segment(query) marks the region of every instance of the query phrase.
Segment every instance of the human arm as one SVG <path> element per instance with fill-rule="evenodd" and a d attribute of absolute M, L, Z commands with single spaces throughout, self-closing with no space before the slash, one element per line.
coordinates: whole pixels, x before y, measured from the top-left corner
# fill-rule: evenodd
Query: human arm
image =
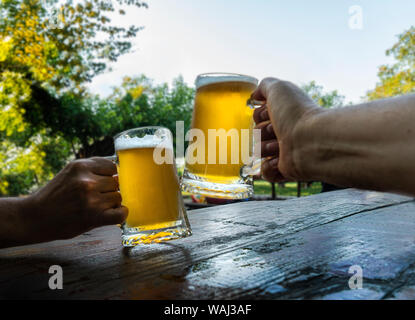
<path fill-rule="evenodd" d="M 263 131 L 262 156 L 272 157 L 262 165 L 263 176 L 270 181 L 323 181 L 341 186 L 402 193 L 415 196 L 415 94 L 379 100 L 342 108 L 324 109 L 319 107 L 300 89 L 292 83 L 267 77 L 253 94 L 254 99 L 266 101 L 266 105 L 256 110 L 254 116 L 257 126 Z"/>
<path fill-rule="evenodd" d="M 116 172 L 116 167 L 111 161 L 101 158 L 91 158 L 71 162 L 45 186 L 30 196 L 19 198 L 0 198 L 0 248 L 54 240 L 71 238 L 99 226 L 120 223 L 124 221 L 128 213 L 127 208 L 121 206 L 121 197 L 118 191 L 118 183 L 113 177 Z"/>

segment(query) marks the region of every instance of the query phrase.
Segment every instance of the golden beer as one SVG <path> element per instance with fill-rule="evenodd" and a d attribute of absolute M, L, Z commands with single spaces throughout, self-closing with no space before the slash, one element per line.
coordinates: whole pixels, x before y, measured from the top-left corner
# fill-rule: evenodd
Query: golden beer
<path fill-rule="evenodd" d="M 241 170 L 244 165 L 242 151 L 244 147 L 249 149 L 249 156 L 252 155 L 253 110 L 247 106 L 247 102 L 257 85 L 257 80 L 251 77 L 231 74 L 209 74 L 199 76 L 196 82 L 196 93 L 192 118 L 192 129 L 200 129 L 203 133 L 205 150 L 204 161 L 195 163 L 189 163 L 188 158 L 189 154 L 186 155 L 186 164 L 183 182 L 183 189 L 187 191 L 222 198 L 242 198 L 249 197 L 252 189 L 248 178 L 241 177 Z M 219 138 L 209 134 L 209 129 L 221 130 L 221 134 L 227 136 Z M 243 140 L 243 130 L 248 131 L 249 141 Z M 225 154 L 226 159 L 225 164 L 220 158 L 220 153 Z M 216 143 L 212 143 L 212 138 L 216 139 Z M 221 140 L 227 143 L 220 144 Z"/>
<path fill-rule="evenodd" d="M 126 221 L 126 226 L 130 228 L 139 228 L 142 230 L 158 229 L 173 226 L 178 218 L 179 212 L 178 208 L 179 182 L 177 177 L 176 170 L 173 164 L 156 164 L 153 160 L 153 156 L 154 148 L 136 148 L 117 151 L 119 167 L 118 173 L 120 190 L 122 194 L 122 205 L 126 206 L 129 210 L 129 214 Z"/>
<path fill-rule="evenodd" d="M 190 227 L 182 200 L 179 181 L 173 155 L 173 146 L 171 133 L 168 129 L 159 127 L 144 127 L 126 131 L 117 135 L 114 140 L 120 192 L 122 197 L 122 204 L 128 208 L 129 214 L 122 226 L 122 243 L 126 247 L 170 240 L 191 235 Z M 160 154 L 164 157 L 160 160 Z"/>

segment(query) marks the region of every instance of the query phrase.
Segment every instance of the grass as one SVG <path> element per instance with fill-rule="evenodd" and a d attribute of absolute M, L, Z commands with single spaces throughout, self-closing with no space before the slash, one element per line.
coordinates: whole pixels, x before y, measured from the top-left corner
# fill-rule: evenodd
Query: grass
<path fill-rule="evenodd" d="M 276 195 L 279 196 L 297 196 L 297 182 L 290 182 L 285 184 L 285 186 L 283 187 L 278 186 L 278 184 L 275 185 Z M 272 195 L 271 187 L 271 183 L 262 180 L 258 180 L 254 182 L 254 191 L 256 195 Z M 303 183 L 301 190 L 301 196 L 306 196 L 314 194 L 320 193 L 322 188 L 321 183 L 315 181 L 308 189 Z"/>

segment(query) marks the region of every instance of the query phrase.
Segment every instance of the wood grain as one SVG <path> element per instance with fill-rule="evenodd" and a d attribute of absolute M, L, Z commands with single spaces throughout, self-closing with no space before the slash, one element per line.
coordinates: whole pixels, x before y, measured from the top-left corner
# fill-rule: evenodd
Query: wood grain
<path fill-rule="evenodd" d="M 8 299 L 16 298 L 55 299 L 234 299 L 249 298 L 257 299 L 294 298 L 343 299 L 362 298 L 377 299 L 409 298 L 414 296 L 415 230 L 415 202 L 407 197 L 389 194 L 348 189 L 324 194 L 283 201 L 253 201 L 189 211 L 189 217 L 194 236 L 157 245 L 149 245 L 128 250 L 122 249 L 120 242 L 120 230 L 116 227 L 103 227 L 69 240 L 0 250 L 0 297 Z M 49 290 L 48 285 L 48 267 L 56 264 L 63 267 L 64 290 Z M 360 290 L 348 290 L 348 268 L 355 263 L 363 268 L 364 288 Z"/>

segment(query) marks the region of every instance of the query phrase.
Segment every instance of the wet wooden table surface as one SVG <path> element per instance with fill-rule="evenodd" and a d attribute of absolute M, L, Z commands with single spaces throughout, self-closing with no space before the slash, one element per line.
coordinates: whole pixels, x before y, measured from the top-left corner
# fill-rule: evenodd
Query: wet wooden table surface
<path fill-rule="evenodd" d="M 415 202 L 411 198 L 395 195 L 350 189 L 285 201 L 254 201 L 189 211 L 189 217 L 194 236 L 170 242 L 127 250 L 123 250 L 120 244 L 120 230 L 114 226 L 99 228 L 73 239 L 0 250 L 0 298 L 71 299 L 387 299 L 415 299 Z M 48 272 L 50 265 L 60 265 L 63 271 L 63 290 L 49 290 L 48 281 L 51 276 Z M 349 289 L 349 267 L 358 265 L 363 273 L 362 289 L 354 290 Z"/>

